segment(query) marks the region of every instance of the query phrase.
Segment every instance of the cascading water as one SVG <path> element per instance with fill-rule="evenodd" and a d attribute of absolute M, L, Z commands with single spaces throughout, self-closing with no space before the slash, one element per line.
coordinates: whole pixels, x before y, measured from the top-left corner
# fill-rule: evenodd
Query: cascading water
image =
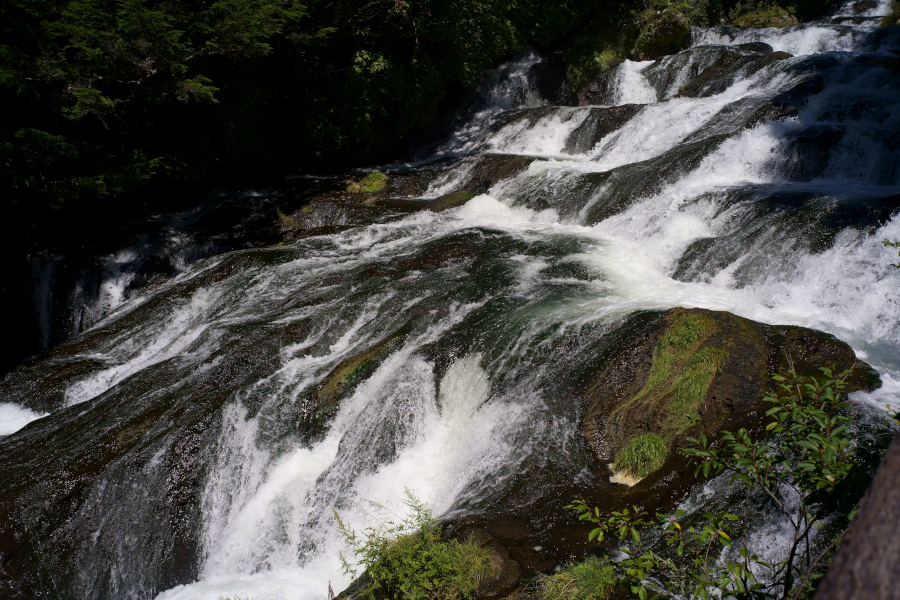
<path fill-rule="evenodd" d="M 72 552 L 46 565 L 71 597 L 215 600 L 227 596 L 311 600 L 350 583 L 341 568 L 334 510 L 359 529 L 367 523 L 366 510 L 401 513 L 405 488 L 449 519 L 521 508 L 541 497 L 518 476 L 549 471 L 575 482 L 590 458 L 578 440 L 578 409 L 570 386 L 614 329 L 635 311 L 684 306 L 724 310 L 765 323 L 802 325 L 833 333 L 880 371 L 884 387 L 855 397 L 880 407 L 895 403 L 900 387 L 900 276 L 881 240 L 900 238 L 900 92 L 890 65 L 900 44 L 898 28 L 876 28 L 878 10 L 780 30 L 695 29 L 690 49 L 652 63 L 624 63 L 614 72 L 603 107 L 487 106 L 432 158 L 466 155 L 433 179 L 426 199 L 455 191 L 486 158 L 526 157 L 525 166 L 459 208 L 438 213 L 399 211 L 326 235 L 310 236 L 285 246 L 238 251 L 199 261 L 167 283 L 127 301 L 90 330 L 0 383 L 0 397 L 17 405 L 19 421 L 53 413 L 0 442 L 0 449 L 36 482 L 49 475 L 50 463 L 89 464 L 104 477 L 79 479 L 74 466 L 65 467 L 83 505 L 60 537 Z M 105 439 L 123 456 L 76 456 L 96 438 Z M 537 59 L 528 54 L 506 70 L 519 75 Z M 530 525 L 536 540 L 552 525 L 537 516 Z M 49 448 L 42 456 L 17 456 L 40 443 Z M 324 401 L 341 385 L 347 390 L 339 404 Z"/>

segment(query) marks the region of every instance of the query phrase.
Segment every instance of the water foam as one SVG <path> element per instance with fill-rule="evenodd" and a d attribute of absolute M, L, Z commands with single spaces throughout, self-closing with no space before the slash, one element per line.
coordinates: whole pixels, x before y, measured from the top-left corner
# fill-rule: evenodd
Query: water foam
<path fill-rule="evenodd" d="M 0 403 L 0 436 L 5 436 L 10 435 L 25 427 L 28 423 L 46 416 L 49 413 L 38 413 L 12 403 Z"/>

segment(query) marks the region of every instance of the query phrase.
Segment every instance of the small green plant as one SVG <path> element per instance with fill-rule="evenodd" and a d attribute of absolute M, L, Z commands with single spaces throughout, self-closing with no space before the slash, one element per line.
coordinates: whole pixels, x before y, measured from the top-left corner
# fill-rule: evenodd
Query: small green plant
<path fill-rule="evenodd" d="M 383 189 L 387 183 L 387 176 L 381 173 L 375 172 L 369 174 L 360 181 L 349 185 L 347 191 L 354 193 L 374 193 Z"/>
<path fill-rule="evenodd" d="M 886 239 L 882 242 L 885 247 L 895 248 L 893 249 L 898 249 L 898 256 L 900 256 L 900 242 L 893 242 Z M 890 265 L 895 268 L 900 268 L 900 263 L 894 263 Z"/>
<path fill-rule="evenodd" d="M 617 472 L 624 472 L 637 479 L 645 477 L 662 466 L 668 451 L 667 443 L 656 433 L 648 433 L 632 438 L 616 455 L 614 461 L 614 467 Z"/>
<path fill-rule="evenodd" d="M 426 505 L 417 499 L 407 489 L 405 503 L 411 510 L 411 515 L 396 522 L 392 520 L 380 520 L 378 526 L 366 528 L 360 535 L 335 513 L 339 532 L 359 566 L 365 567 L 367 581 L 361 595 L 369 600 L 453 600 L 473 597 L 481 580 L 491 572 L 489 551 L 472 540 L 461 542 L 457 540 L 441 541 L 441 528 Z M 346 573 L 355 575 L 357 570 L 342 553 L 341 558 Z"/>
<path fill-rule="evenodd" d="M 279 205 L 275 205 L 275 210 L 277 218 L 281 221 L 284 226 L 296 230 L 299 226 L 295 220 L 284 213 Z"/>
<path fill-rule="evenodd" d="M 535 600 L 602 600 L 608 597 L 616 582 L 614 571 L 607 562 L 594 556 L 585 561 L 571 565 L 552 575 L 543 575 L 535 579 L 529 590 L 529 597 Z"/>
<path fill-rule="evenodd" d="M 847 431 L 851 419 L 845 391 L 851 370 L 838 373 L 823 367 L 821 378 L 800 377 L 792 370 L 787 377 L 774 375 L 778 390 L 764 397 L 773 407 L 765 413 L 771 421 L 766 429 L 774 439 L 752 439 L 748 431 L 726 432 L 713 444 L 704 436 L 689 439 L 682 453 L 700 460 L 695 473 L 708 477 L 726 472 L 731 474 L 730 482 L 746 489 L 743 517 L 725 512 L 704 514 L 700 523 L 687 523 L 685 510 L 654 517 L 634 506 L 602 518 L 599 508 L 590 508 L 585 499 L 578 499 L 568 507 L 581 513 L 579 518 L 598 525 L 589 533 L 589 540 L 617 539 L 626 559 L 608 562 L 618 585 L 625 585 L 640 598 L 693 598 L 728 597 L 764 600 L 797 600 L 811 593 L 843 536 L 843 526 L 837 532 L 826 526 L 833 515 L 848 520 L 853 516 L 841 511 L 858 501 L 858 497 L 849 498 L 846 483 L 859 463 Z M 762 493 L 789 524 L 793 534 L 786 559 L 776 564 L 765 563 L 746 545 L 749 529 L 747 510 L 752 492 Z M 662 558 L 645 539 L 647 531 L 658 530 L 676 557 Z M 812 537 L 817 534 L 827 536 L 814 553 Z"/>

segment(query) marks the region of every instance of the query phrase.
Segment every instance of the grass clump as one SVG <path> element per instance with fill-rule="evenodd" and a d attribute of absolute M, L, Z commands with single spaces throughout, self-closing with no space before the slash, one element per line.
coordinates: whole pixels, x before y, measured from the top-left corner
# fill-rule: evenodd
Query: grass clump
<path fill-rule="evenodd" d="M 614 463 L 616 471 L 627 473 L 638 479 L 645 477 L 662 466 L 668 451 L 668 447 L 665 441 L 658 435 L 654 433 L 647 433 L 633 438 L 616 454 Z"/>
<path fill-rule="evenodd" d="M 299 224 L 292 218 L 284 213 L 279 205 L 275 205 L 275 210 L 276 216 L 285 228 L 295 230 L 299 228 Z"/>
<path fill-rule="evenodd" d="M 382 190 L 387 184 L 387 176 L 378 172 L 374 172 L 369 174 L 360 181 L 350 184 L 346 190 L 352 193 L 374 193 Z"/>
<path fill-rule="evenodd" d="M 529 596 L 535 600 L 601 600 L 608 597 L 613 589 L 616 581 L 615 574 L 606 562 L 594 557 L 590 557 L 584 562 L 571 565 L 556 574 L 541 576 L 535 581 L 533 591 Z"/>
<path fill-rule="evenodd" d="M 640 392 L 617 407 L 613 414 L 613 421 L 623 428 L 632 423 L 645 423 L 651 431 L 624 442 L 621 451 L 623 462 L 616 458 L 616 469 L 636 477 L 643 477 L 661 465 L 667 451 L 658 456 L 660 443 L 668 448 L 678 436 L 699 421 L 699 410 L 705 399 L 713 378 L 728 357 L 726 351 L 705 345 L 708 340 L 717 330 L 715 323 L 705 316 L 680 310 L 670 314 L 668 328 L 658 342 L 647 381 Z M 636 460 L 641 457 L 656 457 L 648 462 L 647 458 Z"/>
<path fill-rule="evenodd" d="M 353 567 L 342 554 L 345 572 L 355 575 L 357 566 L 364 566 L 366 582 L 360 596 L 369 600 L 453 600 L 472 597 L 482 579 L 491 572 L 490 560 L 491 552 L 472 540 L 461 542 L 457 540 L 441 541 L 441 529 L 428 507 L 407 491 L 404 503 L 411 509 L 411 515 L 397 522 L 390 520 L 381 521 L 379 526 L 366 528 L 361 534 L 353 530 L 336 514 L 339 532 L 355 558 L 357 565 Z"/>

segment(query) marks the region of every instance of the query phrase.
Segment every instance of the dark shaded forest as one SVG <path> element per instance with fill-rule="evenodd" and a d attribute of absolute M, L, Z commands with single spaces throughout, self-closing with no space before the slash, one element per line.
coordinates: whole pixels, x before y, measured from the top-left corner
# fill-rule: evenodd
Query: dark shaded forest
<path fill-rule="evenodd" d="M 0 5 L 3 41 L 0 47 L 0 190 L 6 243 L 43 246 L 74 229 L 134 217 L 144 210 L 210 189 L 291 174 L 331 171 L 391 159 L 404 140 L 431 125 L 448 101 L 476 85 L 483 73 L 527 45 L 565 50 L 571 82 L 580 84 L 606 65 L 609 47 L 623 44 L 621 32 L 631 29 L 630 54 L 647 56 L 646 42 L 665 27 L 666 14 L 677 12 L 698 23 L 720 22 L 736 9 L 717 0 L 655 1 L 423 0 L 145 0 L 11 0 Z M 794 12 L 815 12 L 826 2 L 807 0 Z M 750 3 L 743 10 L 763 9 Z"/>

